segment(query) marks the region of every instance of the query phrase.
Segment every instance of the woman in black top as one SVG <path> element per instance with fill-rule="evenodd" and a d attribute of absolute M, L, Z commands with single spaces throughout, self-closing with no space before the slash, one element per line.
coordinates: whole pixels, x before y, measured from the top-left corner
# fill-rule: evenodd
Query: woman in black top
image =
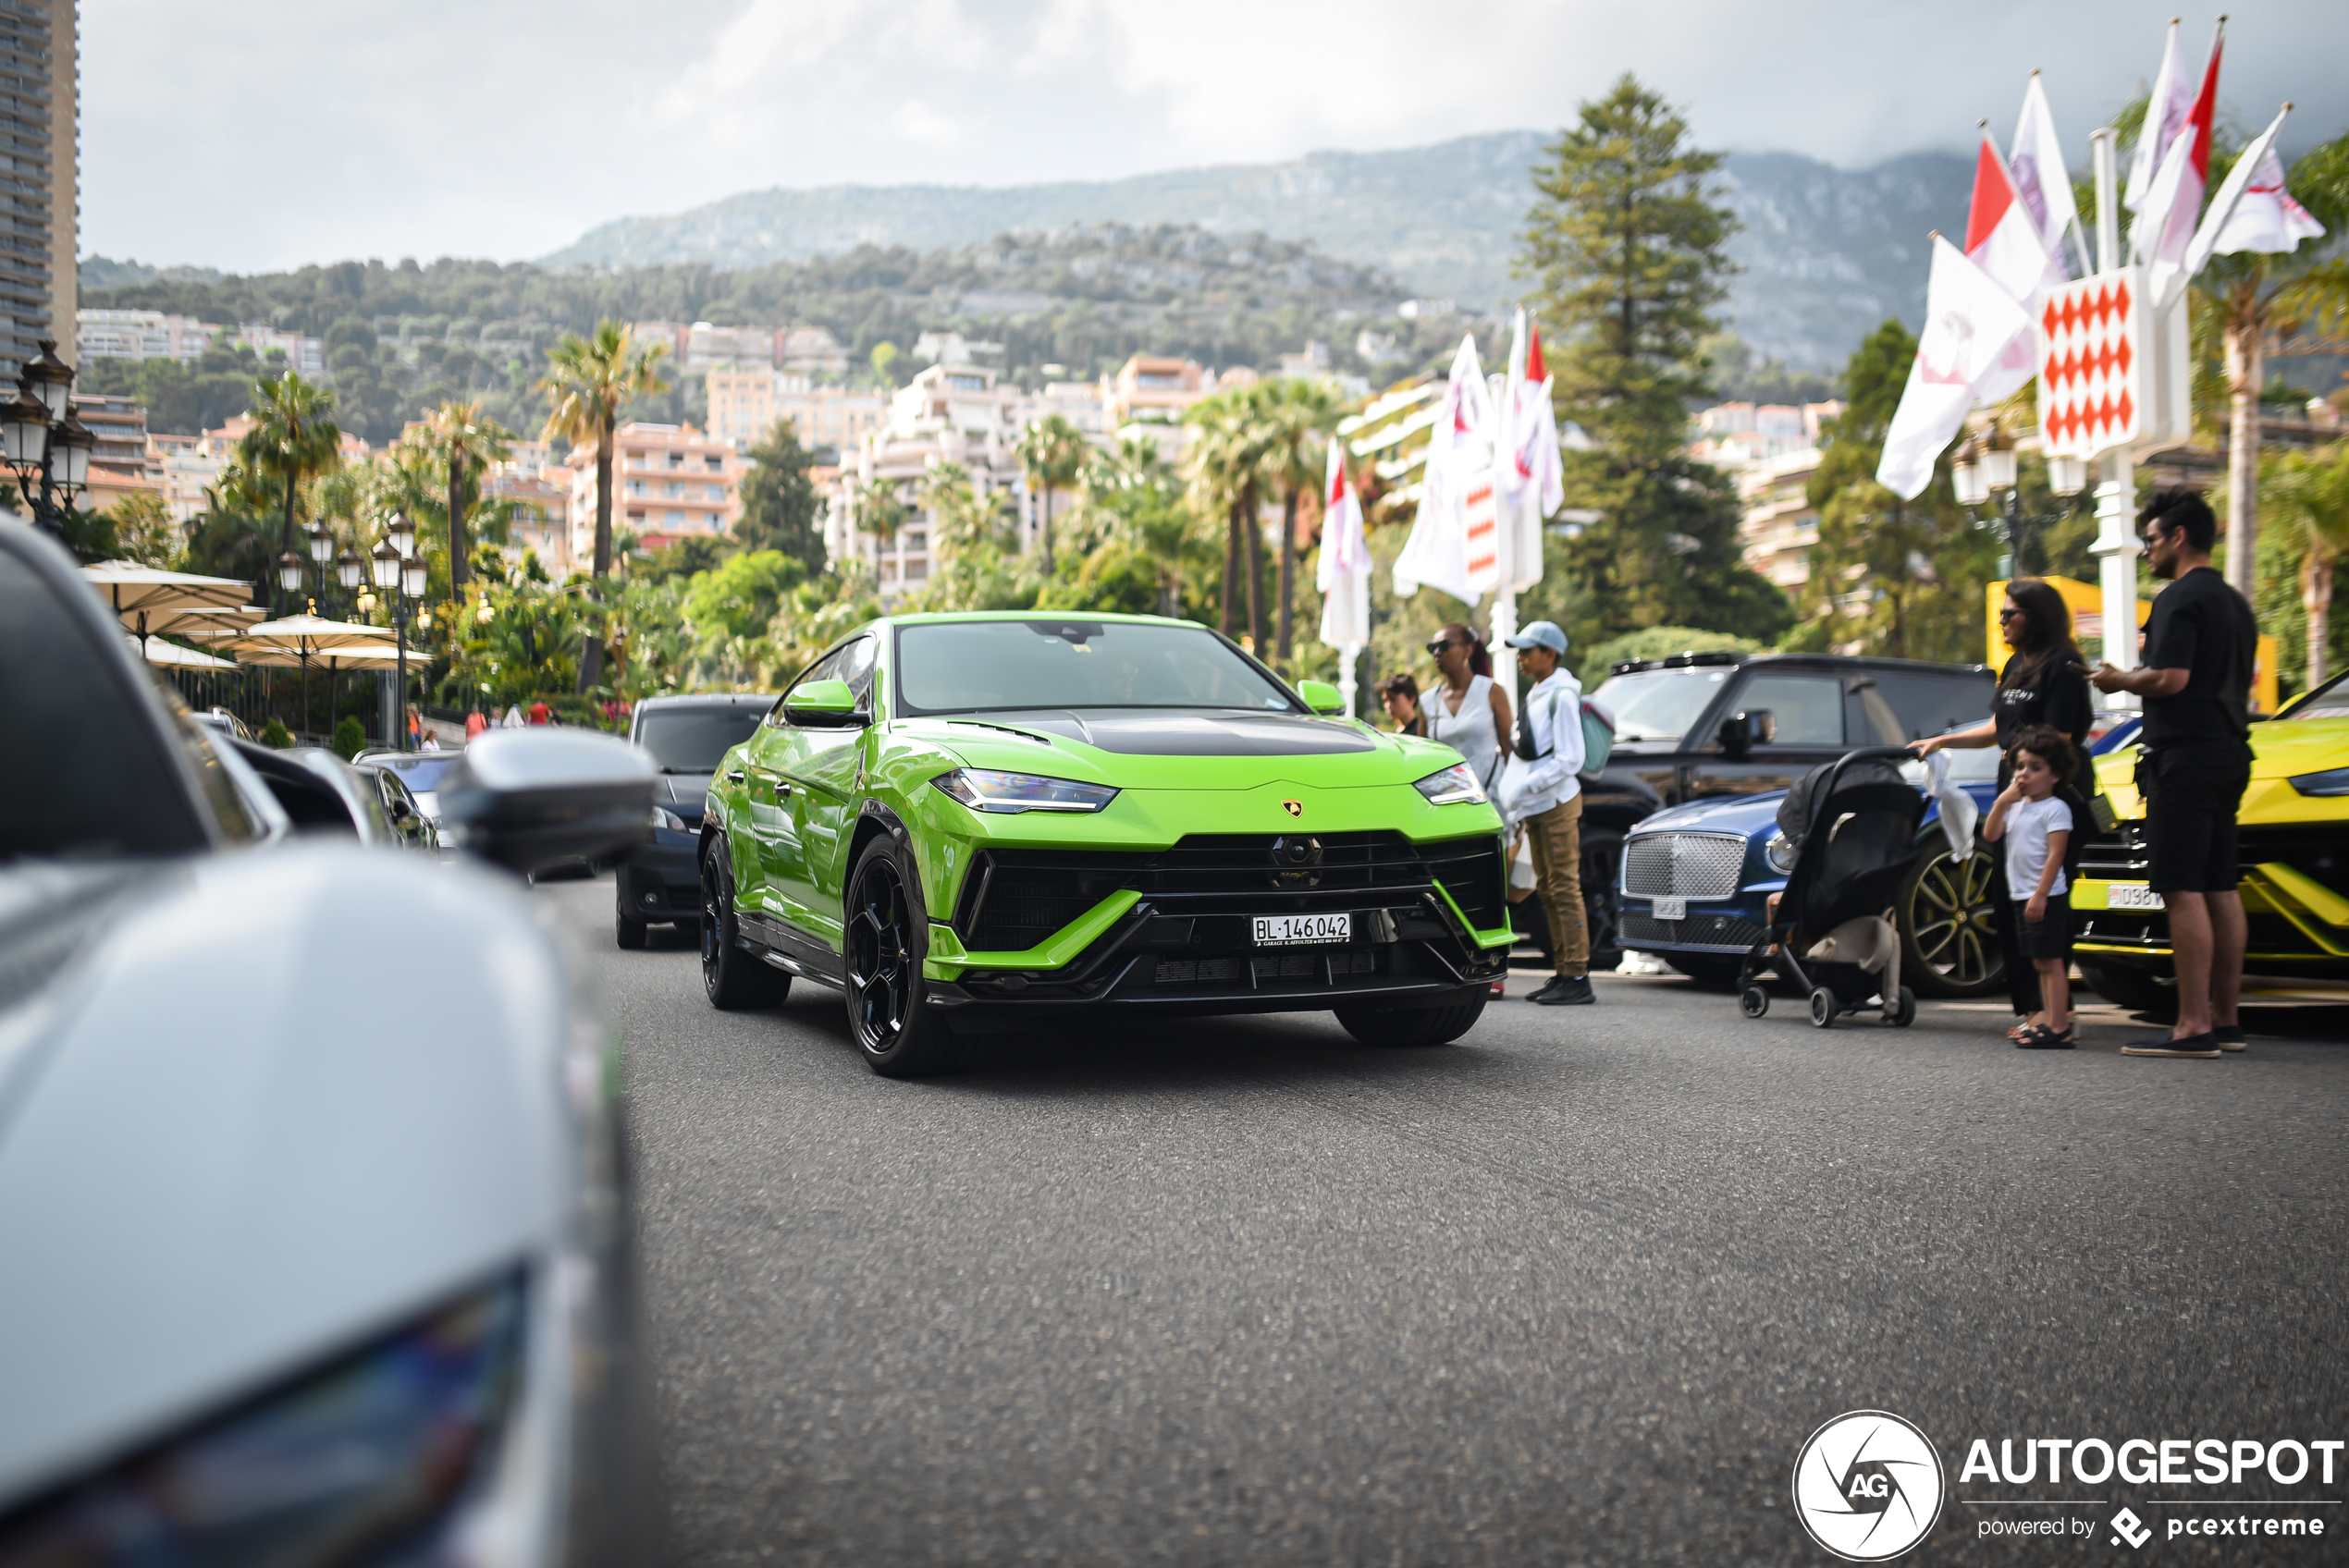
<path fill-rule="evenodd" d="M 1975 748 L 1996 744 L 2001 750 L 1998 784 L 2002 790 L 2011 776 L 2011 750 L 2013 738 L 2024 729 L 2043 724 L 2068 737 L 2084 757 L 2095 715 L 2085 661 L 2076 643 L 2072 613 L 2056 588 L 2041 580 L 2011 581 L 2000 615 L 2001 631 L 2012 652 L 2000 674 L 1990 719 L 1974 728 L 1911 742 L 1920 758 L 1945 747 Z M 2004 882 L 2003 857 L 1993 854 L 1989 894 L 2014 1010 L 2027 1020 L 2039 1011 L 2041 1001 L 2034 967 L 2023 958 L 2011 911 L 2011 900 Z M 2076 793 L 2066 790 L 2076 816 L 2072 842 L 2079 842 L 2087 825 Z"/>

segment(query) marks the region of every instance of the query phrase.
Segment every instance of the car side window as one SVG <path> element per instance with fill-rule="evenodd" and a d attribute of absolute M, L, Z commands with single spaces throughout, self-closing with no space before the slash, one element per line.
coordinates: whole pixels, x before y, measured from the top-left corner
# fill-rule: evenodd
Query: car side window
<path fill-rule="evenodd" d="M 1843 683 L 1835 677 L 1763 673 L 1752 677 L 1735 701 L 1735 707 L 1750 714 L 1769 713 L 1775 727 L 1766 743 L 1777 745 L 1840 745 L 1844 743 Z"/>
<path fill-rule="evenodd" d="M 878 640 L 868 636 L 859 638 L 842 648 L 834 679 L 842 680 L 850 686 L 855 697 L 857 710 L 867 713 L 871 712 L 877 664 Z"/>
<path fill-rule="evenodd" d="M 1975 727 L 1990 715 L 1995 681 L 1986 673 L 1974 676 L 1886 673 L 1873 677 L 1877 689 L 1894 715 L 1902 732 L 1895 744 L 1915 739 L 1942 735 L 1953 729 Z"/>
<path fill-rule="evenodd" d="M 848 649 L 844 646 L 828 653 L 813 663 L 790 683 L 785 693 L 811 681 L 839 678 L 835 672 Z M 783 698 L 779 698 L 765 720 L 768 727 L 785 727 Z"/>

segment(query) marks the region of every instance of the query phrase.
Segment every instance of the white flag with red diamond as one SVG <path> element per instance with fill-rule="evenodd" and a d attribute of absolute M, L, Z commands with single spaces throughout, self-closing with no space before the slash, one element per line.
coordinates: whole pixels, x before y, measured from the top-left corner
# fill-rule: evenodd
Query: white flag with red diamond
<path fill-rule="evenodd" d="M 2048 291 L 2040 308 L 2041 346 L 2039 405 L 2045 454 L 2086 459 L 2136 439 L 2145 418 L 2152 348 L 2145 335 L 2146 310 L 2142 271 L 2130 269 L 2079 280 Z"/>

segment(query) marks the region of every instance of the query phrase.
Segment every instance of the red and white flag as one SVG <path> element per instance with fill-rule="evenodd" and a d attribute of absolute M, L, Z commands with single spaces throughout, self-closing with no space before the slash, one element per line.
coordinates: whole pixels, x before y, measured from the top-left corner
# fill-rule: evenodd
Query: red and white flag
<path fill-rule="evenodd" d="M 2032 343 L 2033 325 L 2012 295 L 1937 233 L 1934 238 L 1925 325 L 1901 399 L 1888 428 L 1876 481 L 1905 499 L 1912 499 L 1930 484 L 1937 460 L 1978 399 L 1990 400 L 1984 389 L 2005 374 L 2001 361 L 2017 338 Z"/>
<path fill-rule="evenodd" d="M 2327 231 L 2286 190 L 2284 168 L 2276 151 L 2278 137 L 2292 106 L 2287 104 L 2265 132 L 2243 153 L 2206 214 L 2186 258 L 2185 276 L 2191 277 L 2211 255 L 2244 252 L 2289 253 L 2306 239 L 2322 238 Z"/>
<path fill-rule="evenodd" d="M 2032 72 L 2007 165 L 2018 195 L 2029 212 L 2049 263 L 2049 281 L 2059 283 L 2069 280 L 2064 247 L 2066 231 L 2078 227 L 2077 209 L 2068 170 L 2038 71 Z"/>
<path fill-rule="evenodd" d="M 1490 466 L 1494 421 L 1472 333 L 1463 337 L 1430 434 L 1414 526 L 1394 567 L 1394 585 L 1397 595 L 1408 597 L 1422 585 L 1434 587 L 1473 605 L 1482 592 L 1471 585 L 1467 545 L 1467 496 L 1476 476 Z"/>
<path fill-rule="evenodd" d="M 2154 80 L 2145 119 L 2134 149 L 2122 206 L 2132 213 L 2142 211 L 2165 154 L 2184 123 L 2193 101 L 2193 80 L 2179 60 L 2177 46 L 2178 22 L 2174 18 L 2169 25 L 2160 65 Z"/>
<path fill-rule="evenodd" d="M 1519 308 L 1505 389 L 1506 450 L 1496 454 L 1495 475 L 1502 499 L 1500 525 L 1507 533 L 1509 587 L 1520 590 L 1538 584 L 1543 574 L 1542 527 L 1543 520 L 1557 510 L 1564 501 L 1559 435 L 1555 417 L 1552 380 L 1547 371 L 1537 325 Z"/>
<path fill-rule="evenodd" d="M 2211 51 L 2199 92 L 2195 94 L 2183 126 L 2167 151 L 2129 234 L 2134 262 L 2150 266 L 2150 286 L 2157 304 L 2173 298 L 2186 275 L 2181 273 L 2195 234 L 2208 184 L 2212 128 L 2223 43 L 2223 22 Z"/>
<path fill-rule="evenodd" d="M 1323 517 L 1315 586 L 1325 596 L 1319 634 L 1324 643 L 1344 650 L 1366 645 L 1370 640 L 1370 582 L 1374 562 L 1368 547 L 1360 503 L 1347 478 L 1342 445 L 1334 435 L 1329 442 L 1323 498 Z"/>
<path fill-rule="evenodd" d="M 2050 264 L 2033 214 L 2019 196 L 2005 162 L 1986 130 L 1982 135 L 1970 211 L 1964 255 L 2021 307 L 2027 324 L 2035 315 L 2040 292 L 2050 284 L 2065 282 L 2059 268 L 2050 276 Z M 1992 377 L 1976 394 L 1987 402 L 2002 398 L 2032 379 L 2037 369 L 2037 339 L 2028 328 L 2003 350 Z"/>

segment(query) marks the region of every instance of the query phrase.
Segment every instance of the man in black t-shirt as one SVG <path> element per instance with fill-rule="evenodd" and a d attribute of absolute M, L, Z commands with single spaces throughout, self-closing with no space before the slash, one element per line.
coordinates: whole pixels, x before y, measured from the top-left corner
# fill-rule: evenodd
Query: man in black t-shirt
<path fill-rule="evenodd" d="M 2137 780 L 2146 802 L 2150 866 L 2147 881 L 2166 904 L 2178 989 L 2179 1019 L 2170 1036 L 2124 1044 L 2122 1055 L 2212 1058 L 2244 1046 L 2236 1009 L 2247 930 L 2239 895 L 2236 815 L 2249 774 L 2248 702 L 2257 648 L 2257 623 L 2250 606 L 2209 564 L 2217 521 L 2199 492 L 2178 485 L 2158 491 L 2138 516 L 2152 571 L 2171 583 L 2155 597 L 2146 627 L 2144 665 L 2124 672 L 2104 663 L 2091 679 L 2100 691 L 2136 692 L 2146 704 Z"/>

